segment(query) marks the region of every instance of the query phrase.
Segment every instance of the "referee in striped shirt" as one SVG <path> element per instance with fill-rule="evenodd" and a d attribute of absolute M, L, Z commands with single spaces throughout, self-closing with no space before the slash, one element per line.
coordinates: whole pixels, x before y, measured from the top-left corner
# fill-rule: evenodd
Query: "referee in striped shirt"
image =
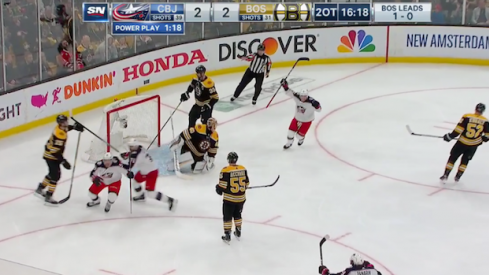
<path fill-rule="evenodd" d="M 247 56 L 241 57 L 241 59 L 251 62 L 249 67 L 245 72 L 231 99 L 232 102 L 238 97 L 249 83 L 255 78 L 255 90 L 254 95 L 252 99 L 252 104 L 255 105 L 259 95 L 262 89 L 262 85 L 265 77 L 269 77 L 272 62 L 269 56 L 264 53 L 266 47 L 262 44 L 258 44 L 257 53 L 254 53 Z"/>

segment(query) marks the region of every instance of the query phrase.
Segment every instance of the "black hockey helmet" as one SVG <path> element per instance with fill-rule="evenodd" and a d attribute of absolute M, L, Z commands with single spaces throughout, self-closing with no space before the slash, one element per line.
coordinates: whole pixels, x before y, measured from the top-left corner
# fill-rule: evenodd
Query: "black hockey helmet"
<path fill-rule="evenodd" d="M 485 104 L 481 103 L 478 103 L 476 106 L 475 111 L 481 113 L 481 114 L 484 113 L 484 112 L 486 108 Z"/>
<path fill-rule="evenodd" d="M 196 67 L 195 71 L 197 74 L 200 73 L 204 73 L 206 72 L 206 68 L 202 65 L 200 65 Z"/>
<path fill-rule="evenodd" d="M 60 4 L 56 6 L 56 14 L 57 16 L 61 16 L 65 15 L 66 8 L 64 4 Z"/>
<path fill-rule="evenodd" d="M 263 50 L 264 52 L 265 48 L 265 45 L 261 43 L 260 43 L 257 48 L 258 51 Z"/>
<path fill-rule="evenodd" d="M 236 152 L 230 152 L 227 157 L 228 163 L 237 163 L 238 159 L 238 156 Z"/>
<path fill-rule="evenodd" d="M 59 124 L 61 124 L 68 121 L 68 119 L 65 115 L 61 114 L 57 116 L 56 121 Z"/>

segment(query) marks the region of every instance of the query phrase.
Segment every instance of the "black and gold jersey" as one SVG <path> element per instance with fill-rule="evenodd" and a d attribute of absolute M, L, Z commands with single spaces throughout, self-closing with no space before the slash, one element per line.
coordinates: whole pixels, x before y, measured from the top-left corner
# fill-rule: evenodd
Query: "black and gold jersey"
<path fill-rule="evenodd" d="M 45 150 L 43 156 L 44 159 L 49 160 L 54 160 L 61 161 L 64 159 L 63 155 L 65 148 L 67 140 L 67 131 L 66 131 L 62 129 L 57 125 L 54 130 L 51 136 L 47 142 L 45 146 Z"/>
<path fill-rule="evenodd" d="M 215 84 L 211 78 L 207 77 L 204 81 L 200 81 L 197 79 L 193 79 L 190 85 L 193 89 L 195 94 L 195 99 L 196 103 L 198 106 L 202 106 L 206 104 L 210 104 L 212 107 L 219 99 L 219 97 L 215 87 Z"/>
<path fill-rule="evenodd" d="M 246 190 L 249 184 L 249 179 L 246 168 L 241 165 L 230 165 L 223 168 L 220 173 L 220 177 L 218 186 L 223 192 L 223 200 L 227 202 L 234 203 L 243 203 L 246 199 Z"/>
<path fill-rule="evenodd" d="M 191 127 L 183 131 L 180 135 L 184 140 L 186 145 L 194 155 L 201 157 L 207 153 L 209 157 L 215 157 L 219 146 L 219 139 L 218 135 L 216 131 L 212 132 L 208 131 L 206 125 L 201 124 L 197 124 L 195 127 Z"/>
<path fill-rule="evenodd" d="M 483 135 L 489 137 L 489 123 L 486 117 L 481 115 L 473 114 L 464 114 L 451 134 L 450 132 L 450 137 L 454 138 L 460 135 L 459 140 L 462 144 L 470 146 L 477 146 L 481 144 Z"/>

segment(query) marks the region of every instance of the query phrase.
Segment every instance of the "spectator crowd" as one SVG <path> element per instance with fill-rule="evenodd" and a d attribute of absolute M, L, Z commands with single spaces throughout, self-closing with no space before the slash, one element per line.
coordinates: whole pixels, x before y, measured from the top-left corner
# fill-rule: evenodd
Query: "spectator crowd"
<path fill-rule="evenodd" d="M 94 66 L 160 47 L 199 40 L 205 38 L 214 38 L 236 34 L 278 29 L 325 25 L 317 23 L 204 23 L 186 23 L 186 34 L 182 36 L 112 36 L 109 23 L 83 23 L 81 15 L 83 0 L 3 0 L 3 9 L 0 15 L 3 26 L 0 30 L 1 48 L 0 57 L 3 64 L 0 71 L 0 92 L 5 93 L 26 85 L 68 74 L 74 71 Z M 402 0 L 374 0 L 374 2 L 431 2 L 433 6 L 432 24 L 489 26 L 489 0 L 420 0 L 416 1 Z M 243 0 L 240 2 L 283 2 L 276 0 L 255 1 Z M 355 0 L 342 0 L 334 1 L 324 0 L 330 2 L 355 2 Z M 92 0 L 88 2 L 107 2 L 99 0 Z M 194 0 L 188 0 L 183 2 L 201 2 Z M 286 2 L 298 2 L 293 0 L 282 0 Z M 181 2 L 183 1 L 172 0 L 168 2 Z M 369 2 L 364 0 L 356 0 L 360 2 Z M 219 2 L 234 2 L 229 0 Z M 146 0 L 144 2 L 158 2 Z M 59 19 L 61 12 L 63 19 Z M 316 0 L 312 2 L 325 2 Z"/>

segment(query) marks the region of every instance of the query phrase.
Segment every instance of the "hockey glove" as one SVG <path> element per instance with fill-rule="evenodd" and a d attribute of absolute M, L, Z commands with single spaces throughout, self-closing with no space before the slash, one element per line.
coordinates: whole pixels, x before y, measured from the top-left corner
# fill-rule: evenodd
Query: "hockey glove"
<path fill-rule="evenodd" d="M 211 110 L 211 106 L 208 104 L 204 104 L 201 108 L 201 113 L 207 112 L 207 111 Z"/>
<path fill-rule="evenodd" d="M 207 163 L 206 168 L 207 166 L 207 170 L 211 170 L 215 166 L 214 163 L 215 158 L 213 157 L 208 157 Z"/>
<path fill-rule="evenodd" d="M 286 91 L 289 89 L 287 80 L 285 79 L 286 78 L 282 79 L 280 83 L 281 85 L 284 89 Z"/>
<path fill-rule="evenodd" d="M 217 183 L 216 188 L 215 190 L 218 195 L 222 195 L 223 193 L 223 189 L 222 191 L 221 186 L 220 188 L 218 184 Z"/>
<path fill-rule="evenodd" d="M 186 92 L 182 93 L 181 96 L 180 101 L 183 102 L 188 100 L 189 98 L 189 94 Z"/>
<path fill-rule="evenodd" d="M 98 176 L 93 176 L 92 178 L 93 182 L 97 187 L 101 185 L 102 183 L 102 178 Z"/>
<path fill-rule="evenodd" d="M 74 129 L 75 130 L 81 132 L 85 131 L 84 130 L 84 128 L 82 124 L 76 123 L 73 125 Z"/>
<path fill-rule="evenodd" d="M 125 153 L 121 153 L 120 156 L 122 159 L 127 160 L 129 158 L 130 152 L 123 152 Z"/>
<path fill-rule="evenodd" d="M 65 158 L 61 163 L 65 169 L 69 170 L 71 169 L 71 165 Z"/>
<path fill-rule="evenodd" d="M 129 179 L 133 179 L 134 177 L 134 173 L 132 171 L 128 171 L 127 176 Z"/>
<path fill-rule="evenodd" d="M 483 142 L 485 142 L 489 141 L 489 138 L 487 136 L 483 135 L 482 138 Z"/>
<path fill-rule="evenodd" d="M 311 103 L 314 108 L 317 109 L 321 108 L 320 105 L 320 103 L 318 101 L 314 100 L 313 99 Z"/>
<path fill-rule="evenodd" d="M 444 135 L 443 138 L 444 141 L 449 142 L 452 140 L 452 136 L 451 138 L 450 133 L 448 133 Z"/>
<path fill-rule="evenodd" d="M 319 274 L 324 275 L 328 275 L 329 273 L 329 269 L 325 266 L 321 265 L 323 266 L 319 266 Z"/>

